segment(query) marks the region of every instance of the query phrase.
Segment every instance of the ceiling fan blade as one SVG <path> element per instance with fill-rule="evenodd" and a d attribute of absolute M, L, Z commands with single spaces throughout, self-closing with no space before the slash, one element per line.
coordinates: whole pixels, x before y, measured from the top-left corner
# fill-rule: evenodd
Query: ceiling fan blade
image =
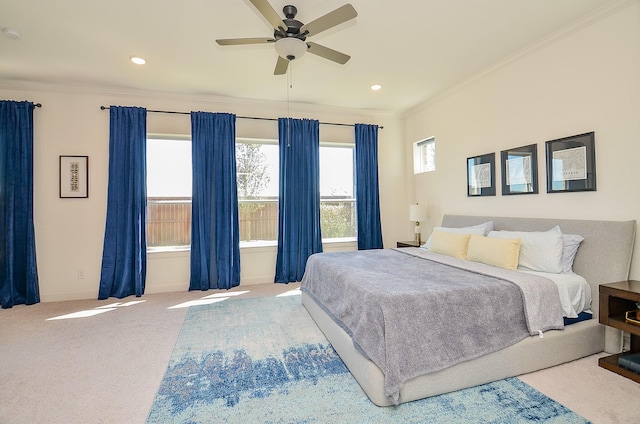
<path fill-rule="evenodd" d="M 300 29 L 300 33 L 306 36 L 314 35 L 331 28 L 356 17 L 357 13 L 351 4 L 347 4 L 307 24 L 303 25 Z"/>
<path fill-rule="evenodd" d="M 308 52 L 322 57 L 341 64 L 345 64 L 350 58 L 350 56 L 345 54 L 321 45 L 311 42 L 307 42 L 308 48 Z"/>
<path fill-rule="evenodd" d="M 286 73 L 289 64 L 289 60 L 286 59 L 279 56 L 275 67 L 274 74 L 275 75 L 282 75 Z"/>
<path fill-rule="evenodd" d="M 266 43 L 275 42 L 275 39 L 271 38 L 267 38 L 261 37 L 263 38 L 247 38 L 225 39 L 219 39 L 215 41 L 221 46 L 232 45 L 255 44 L 262 44 Z"/>
<path fill-rule="evenodd" d="M 249 0 L 256 8 L 267 20 L 272 26 L 275 29 L 281 28 L 285 32 L 289 27 L 284 23 L 282 19 L 278 14 L 268 2 L 267 0 Z"/>

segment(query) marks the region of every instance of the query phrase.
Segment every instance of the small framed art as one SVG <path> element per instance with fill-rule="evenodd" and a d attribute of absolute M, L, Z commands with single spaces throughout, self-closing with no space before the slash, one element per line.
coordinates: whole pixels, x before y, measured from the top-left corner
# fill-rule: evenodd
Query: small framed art
<path fill-rule="evenodd" d="M 471 197 L 476 196 L 495 196 L 496 192 L 495 183 L 495 153 L 492 153 L 483 155 L 467 158 L 467 178 L 468 182 L 467 187 L 467 196 Z"/>
<path fill-rule="evenodd" d="M 502 195 L 528 194 L 538 194 L 537 159 L 537 144 L 530 145 L 501 151 L 501 167 Z"/>
<path fill-rule="evenodd" d="M 561 192 L 596 191 L 595 135 L 594 131 L 546 142 L 546 161 L 547 193 Z"/>
<path fill-rule="evenodd" d="M 88 156 L 59 156 L 59 198 L 88 198 Z"/>

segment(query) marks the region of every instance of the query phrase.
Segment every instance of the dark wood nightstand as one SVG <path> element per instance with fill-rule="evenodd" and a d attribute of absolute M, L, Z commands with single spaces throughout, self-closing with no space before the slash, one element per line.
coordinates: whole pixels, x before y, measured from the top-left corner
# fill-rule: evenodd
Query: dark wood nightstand
<path fill-rule="evenodd" d="M 408 247 L 420 247 L 420 245 L 415 241 L 398 241 L 397 244 L 397 248 Z"/>
<path fill-rule="evenodd" d="M 618 357 L 628 354 L 640 352 L 640 325 L 630 323 L 626 321 L 625 314 L 628 311 L 638 310 L 636 303 L 640 301 L 640 281 L 631 280 L 599 285 L 599 322 L 605 325 L 630 333 L 630 351 L 605 357 L 599 358 L 599 365 L 604 368 L 630 379 L 636 382 L 640 383 L 640 374 L 618 366 Z"/>

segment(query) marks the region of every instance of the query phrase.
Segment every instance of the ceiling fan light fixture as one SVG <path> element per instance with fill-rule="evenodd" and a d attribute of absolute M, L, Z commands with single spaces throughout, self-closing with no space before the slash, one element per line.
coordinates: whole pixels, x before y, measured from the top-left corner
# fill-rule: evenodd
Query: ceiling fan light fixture
<path fill-rule="evenodd" d="M 275 48 L 279 56 L 288 60 L 292 60 L 300 58 L 306 51 L 308 47 L 305 42 L 297 38 L 293 37 L 288 37 L 279 39 L 275 43 Z"/>

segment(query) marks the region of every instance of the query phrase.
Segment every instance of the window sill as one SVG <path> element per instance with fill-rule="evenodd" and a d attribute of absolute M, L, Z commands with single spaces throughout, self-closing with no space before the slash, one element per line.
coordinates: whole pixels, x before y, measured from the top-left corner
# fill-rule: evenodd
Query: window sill
<path fill-rule="evenodd" d="M 357 243 L 357 238 L 353 237 L 345 237 L 343 238 L 339 238 L 323 239 L 322 242 L 324 244 L 350 244 Z"/>
<path fill-rule="evenodd" d="M 240 249 L 253 248 L 276 247 L 277 247 L 277 241 L 275 240 L 258 240 L 254 241 L 240 241 Z"/>
<path fill-rule="evenodd" d="M 186 246 L 182 246 L 180 247 L 153 247 L 147 249 L 147 254 L 150 258 L 177 257 L 190 257 L 190 247 Z"/>
<path fill-rule="evenodd" d="M 166 247 L 152 247 L 147 249 L 147 254 L 158 256 L 165 254 L 189 254 L 190 250 L 190 246 L 182 246 L 174 247 L 168 246 Z M 277 241 L 273 240 L 268 240 L 264 241 L 240 241 L 240 249 L 277 248 Z M 343 238 L 339 238 L 323 239 L 321 244 L 334 246 L 345 245 L 357 244 L 357 239 L 353 237 L 347 237 Z"/>
<path fill-rule="evenodd" d="M 277 241 L 273 240 L 267 241 L 240 241 L 240 249 L 253 248 L 277 247 Z M 357 239 L 353 237 L 346 237 L 344 238 L 339 238 L 323 239 L 322 242 L 323 245 L 331 245 L 348 244 L 348 245 L 357 243 Z"/>

